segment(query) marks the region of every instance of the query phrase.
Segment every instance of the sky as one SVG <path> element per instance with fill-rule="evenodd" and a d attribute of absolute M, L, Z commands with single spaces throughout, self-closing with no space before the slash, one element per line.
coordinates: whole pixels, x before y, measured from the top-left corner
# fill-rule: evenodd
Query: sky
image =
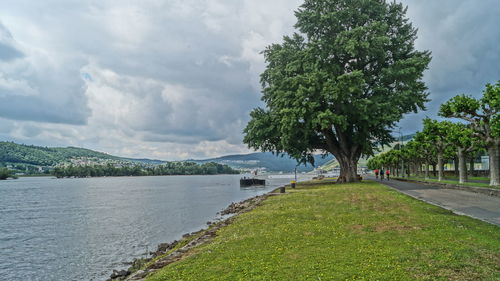
<path fill-rule="evenodd" d="M 266 65 L 260 52 L 268 45 L 279 41 L 294 31 L 295 18 L 293 12 L 303 1 L 298 0 L 4 0 L 0 2 L 0 140 L 47 146 L 78 146 L 126 157 L 144 157 L 166 160 L 200 159 L 226 155 L 252 152 L 242 142 L 242 131 L 249 119 L 249 111 L 261 105 L 259 75 Z M 426 116 L 435 117 L 441 103 L 458 94 L 464 93 L 479 97 L 486 83 L 492 83 L 500 79 L 500 0 L 401 0 L 408 8 L 408 16 L 418 30 L 417 50 L 431 50 L 433 59 L 424 77 L 432 101 L 427 104 L 427 111 L 406 116 L 399 124 L 404 134 L 416 132 L 421 126 L 421 119 Z"/>

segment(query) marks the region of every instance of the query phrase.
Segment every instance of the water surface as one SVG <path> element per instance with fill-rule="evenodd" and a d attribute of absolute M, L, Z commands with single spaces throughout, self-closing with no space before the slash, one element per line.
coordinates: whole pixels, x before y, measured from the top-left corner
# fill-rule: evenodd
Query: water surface
<path fill-rule="evenodd" d="M 243 189 L 239 187 L 239 175 L 220 175 L 216 176 L 180 176 L 67 179 L 41 178 L 21 178 L 17 180 L 0 181 L 0 280 L 106 280 L 113 269 L 123 268 L 134 258 L 144 256 L 147 251 L 155 250 L 157 244 L 178 239 L 185 233 L 195 231 L 206 226 L 206 222 L 215 218 L 217 213 L 231 203 L 267 192 L 290 180 L 285 178 L 269 179 L 267 187 L 249 188 Z"/>

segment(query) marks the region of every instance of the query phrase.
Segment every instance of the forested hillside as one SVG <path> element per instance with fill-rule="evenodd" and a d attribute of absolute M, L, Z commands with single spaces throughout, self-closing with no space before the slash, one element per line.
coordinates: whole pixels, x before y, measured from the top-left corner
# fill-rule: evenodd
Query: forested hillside
<path fill-rule="evenodd" d="M 21 164 L 26 164 L 42 166 L 52 166 L 69 160 L 73 158 L 88 157 L 93 157 L 101 159 L 120 160 L 121 158 L 103 153 L 81 148 L 72 147 L 62 148 L 53 148 L 19 144 L 11 142 L 0 142 L 0 163 Z"/>
<path fill-rule="evenodd" d="M 56 166 L 62 164 L 71 164 L 75 166 L 98 165 L 105 165 L 111 162 L 115 164 L 122 163 L 145 165 L 157 165 L 166 164 L 167 162 L 158 160 L 125 158 L 115 156 L 83 148 L 69 147 L 63 148 L 57 147 L 43 147 L 30 145 L 18 144 L 11 142 L 0 142 L 0 167 L 4 167 L 8 166 L 16 172 L 31 174 L 43 173 L 47 173 L 53 168 L 46 168 Z M 242 155 L 231 155 L 211 159 L 199 160 L 187 160 L 185 161 L 201 164 L 212 162 L 227 165 L 236 169 L 246 169 L 248 170 L 261 169 L 272 172 L 282 171 L 285 172 L 292 172 L 296 166 L 299 172 L 314 170 L 314 167 L 310 165 L 301 165 L 297 166 L 297 162 L 288 155 L 280 156 L 273 155 L 272 153 L 267 152 L 265 153 L 254 153 Z M 315 155 L 315 167 L 320 166 L 333 159 L 332 155 L 324 158 L 320 155 Z M 37 167 L 45 167 L 42 169 Z"/>

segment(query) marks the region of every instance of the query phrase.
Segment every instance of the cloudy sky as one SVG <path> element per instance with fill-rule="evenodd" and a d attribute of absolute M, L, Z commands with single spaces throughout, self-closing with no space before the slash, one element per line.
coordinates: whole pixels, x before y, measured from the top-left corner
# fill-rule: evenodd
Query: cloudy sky
<path fill-rule="evenodd" d="M 264 68 L 263 57 L 258 53 L 271 43 L 280 41 L 283 35 L 292 33 L 295 20 L 292 12 L 303 2 L 298 0 L 4 0 L 0 2 L 0 140 L 47 146 L 80 146 L 122 156 L 176 160 L 190 158 L 205 158 L 249 151 L 242 143 L 242 132 L 251 109 L 261 104 L 258 77 Z M 500 0 L 402 0 L 409 6 L 408 15 L 419 30 L 417 48 L 432 50 L 433 60 L 425 78 L 433 101 L 428 104 L 428 111 L 407 117 L 401 123 L 404 132 L 409 133 L 419 129 L 420 119 L 426 115 L 434 117 L 440 103 L 457 94 L 466 93 L 479 96 L 485 83 L 500 80 Z"/>

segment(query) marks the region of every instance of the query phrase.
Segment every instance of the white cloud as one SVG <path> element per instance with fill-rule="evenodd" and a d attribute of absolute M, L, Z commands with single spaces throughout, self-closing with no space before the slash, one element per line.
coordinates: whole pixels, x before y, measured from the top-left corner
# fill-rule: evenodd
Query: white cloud
<path fill-rule="evenodd" d="M 295 20 L 293 12 L 302 0 L 230 0 L 96 0 L 74 1 L 50 0 L 0 1 L 0 72 L 0 138 L 34 144 L 82 146 L 124 156 L 169 159 L 200 158 L 248 151 L 242 143 L 242 132 L 251 109 L 261 104 L 259 77 L 265 66 L 261 51 L 269 44 L 281 41 L 283 35 L 291 34 Z M 491 82 L 500 78 L 498 45 L 500 41 L 499 24 L 500 5 L 494 0 L 431 1 L 403 0 L 409 7 L 409 15 L 419 30 L 418 49 L 431 49 L 434 58 L 426 77 L 434 101 L 429 107 L 433 112 L 441 101 L 463 91 L 478 95 L 485 82 Z M 413 119 L 402 123 L 409 132 L 417 128 Z"/>

